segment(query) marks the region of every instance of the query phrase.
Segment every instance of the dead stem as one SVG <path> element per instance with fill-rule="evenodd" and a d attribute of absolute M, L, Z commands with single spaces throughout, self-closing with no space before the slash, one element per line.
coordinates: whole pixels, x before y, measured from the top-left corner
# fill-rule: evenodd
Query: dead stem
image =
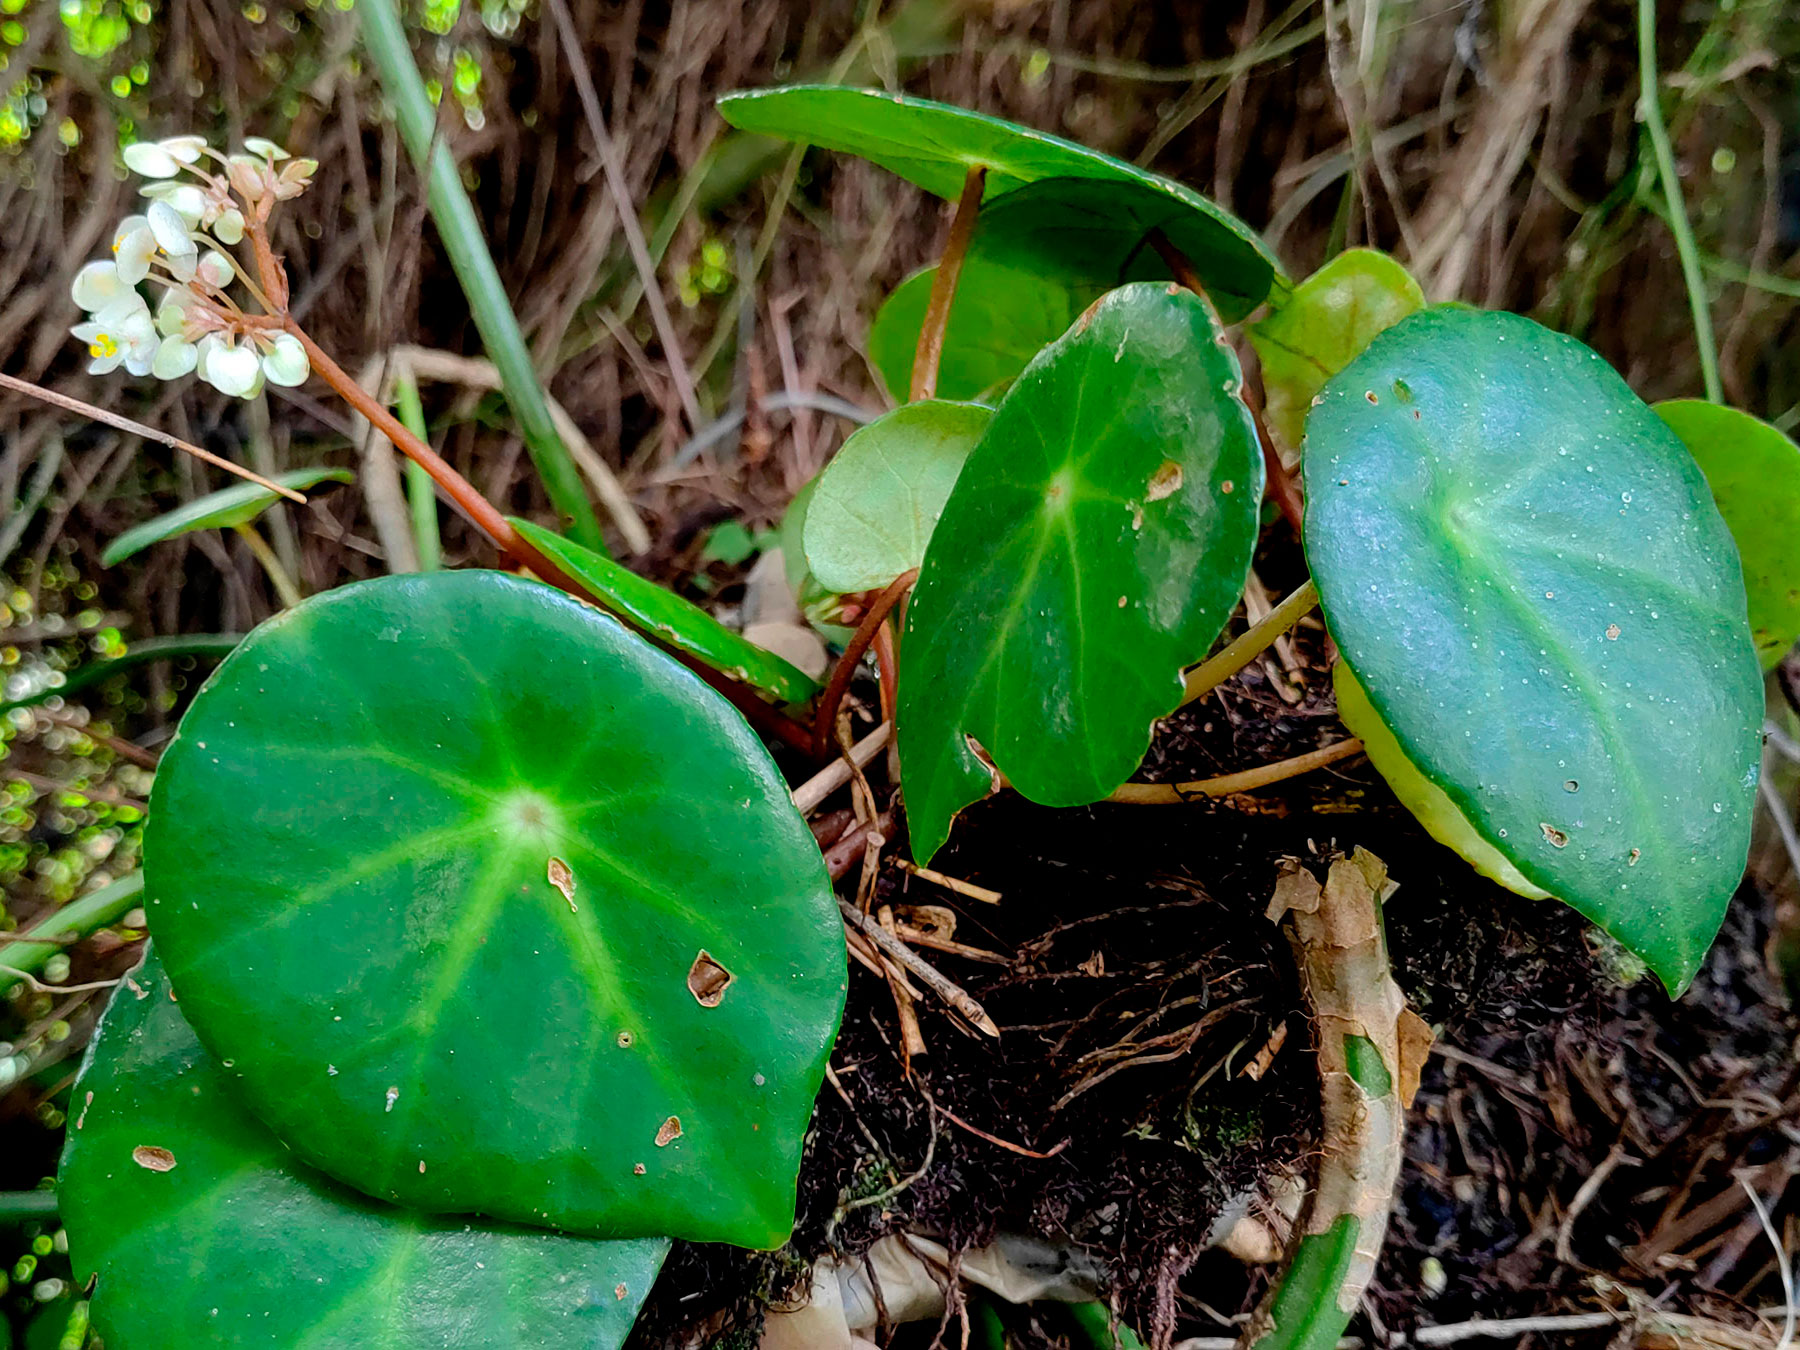
<path fill-rule="evenodd" d="M 882 954 L 895 960 L 953 1009 L 986 1035 L 998 1039 L 1001 1031 L 977 1001 L 911 950 L 899 937 L 883 928 L 878 920 L 862 913 L 853 905 L 839 897 L 839 907 L 847 921 Z"/>
<path fill-rule="evenodd" d="M 935 394 L 945 337 L 959 277 L 975 225 L 985 181 L 986 166 L 976 165 L 969 169 L 957 203 L 948 238 L 935 275 L 914 358 L 910 394 L 911 400 L 931 399 Z"/>
<path fill-rule="evenodd" d="M 1263 787 L 1301 775 L 1362 752 L 1364 743 L 1356 738 L 1348 738 L 1319 750 L 1252 769 L 1203 780 L 1169 784 L 1128 783 L 1115 790 L 1107 800 L 1127 804 L 1176 804 L 1196 798 L 1216 798 Z"/>
<path fill-rule="evenodd" d="M 126 432 L 177 449 L 302 505 L 307 502 L 301 493 L 276 483 L 198 446 L 141 423 L 83 401 L 5 374 L 0 374 L 0 386 Z"/>

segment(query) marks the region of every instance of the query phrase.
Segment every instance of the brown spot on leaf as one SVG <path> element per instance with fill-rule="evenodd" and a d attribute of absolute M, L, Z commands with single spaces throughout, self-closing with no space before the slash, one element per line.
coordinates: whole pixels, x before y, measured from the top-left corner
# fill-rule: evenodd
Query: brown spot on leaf
<path fill-rule="evenodd" d="M 734 977 L 729 971 L 703 948 L 696 957 L 687 976 L 687 988 L 701 1006 L 709 1009 L 718 1007 Z"/>
<path fill-rule="evenodd" d="M 562 894 L 573 913 L 577 911 L 575 899 L 575 879 L 571 868 L 565 861 L 557 857 L 550 857 L 547 866 L 547 878 L 550 884 Z"/>
<path fill-rule="evenodd" d="M 655 1143 L 657 1147 L 661 1148 L 666 1146 L 682 1135 L 682 1127 L 678 1117 L 671 1115 L 659 1128 L 655 1137 Z"/>
<path fill-rule="evenodd" d="M 629 1049 L 634 1042 L 634 1036 L 632 1032 L 627 1029 L 618 1033 L 617 1040 L 618 1046 L 623 1049 Z"/>
<path fill-rule="evenodd" d="M 1372 405 L 1377 405 L 1379 401 L 1377 394 L 1371 390 L 1365 392 L 1365 397 L 1368 403 Z"/>
<path fill-rule="evenodd" d="M 1569 841 L 1567 833 L 1547 823 L 1541 822 L 1540 827 L 1547 841 L 1553 846 L 1560 849 L 1566 847 Z"/>
<path fill-rule="evenodd" d="M 1628 866 L 1635 866 L 1641 857 L 1641 849 L 1634 848 L 1630 850 L 1628 857 Z"/>
<path fill-rule="evenodd" d="M 622 1301 L 627 1297 L 628 1291 L 627 1285 L 621 1281 L 616 1287 L 614 1292 L 616 1300 Z"/>
<path fill-rule="evenodd" d="M 137 1146 L 132 1153 L 133 1161 L 142 1168 L 163 1174 L 176 1168 L 177 1161 L 172 1152 L 165 1148 L 157 1146 Z"/>
<path fill-rule="evenodd" d="M 1622 629 L 1616 624 L 1611 624 L 1605 631 L 1605 636 L 1608 641 L 1615 641 L 1620 637 Z"/>
<path fill-rule="evenodd" d="M 647 1170 L 645 1165 L 641 1163 L 635 1163 L 633 1169 L 635 1175 L 645 1175 Z"/>
<path fill-rule="evenodd" d="M 1146 500 L 1152 502 L 1165 499 L 1180 489 L 1183 481 L 1183 473 L 1180 465 L 1172 460 L 1165 460 L 1150 477 L 1146 490 Z"/>

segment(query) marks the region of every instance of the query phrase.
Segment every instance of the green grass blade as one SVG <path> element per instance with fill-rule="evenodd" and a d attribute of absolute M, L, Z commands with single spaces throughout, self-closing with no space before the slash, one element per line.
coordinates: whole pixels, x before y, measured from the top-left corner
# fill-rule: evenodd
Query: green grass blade
<path fill-rule="evenodd" d="M 434 482 L 422 466 L 409 459 L 405 463 L 406 486 L 413 532 L 422 572 L 441 569 L 442 550 Z M 429 439 L 417 382 L 410 369 L 399 371 L 395 383 L 395 403 L 398 416 L 407 429 L 422 441 Z"/>
<path fill-rule="evenodd" d="M 100 889 L 66 903 L 29 929 L 25 936 L 47 939 L 41 942 L 15 941 L 0 952 L 0 998 L 8 994 L 21 976 L 34 975 L 41 970 L 49 957 L 65 949 L 64 939 L 83 936 L 117 922 L 140 902 L 143 889 L 142 872 L 134 872 Z"/>
<path fill-rule="evenodd" d="M 375 64 L 384 89 L 395 108 L 400 131 L 415 162 L 426 168 L 428 206 L 464 292 L 487 354 L 496 367 L 528 451 L 570 536 L 590 549 L 605 550 L 600 526 L 573 458 L 554 429 L 544 391 L 452 157 L 444 144 L 434 144 L 436 118 L 393 0 L 366 0 L 357 6 L 365 46 Z"/>

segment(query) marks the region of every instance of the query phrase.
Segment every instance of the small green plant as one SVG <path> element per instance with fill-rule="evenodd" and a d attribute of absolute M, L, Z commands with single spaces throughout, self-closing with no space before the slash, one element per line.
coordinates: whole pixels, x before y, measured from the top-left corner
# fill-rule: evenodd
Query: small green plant
<path fill-rule="evenodd" d="M 808 612 L 856 625 L 825 687 L 584 545 L 499 513 L 340 369 L 292 319 L 266 220 L 305 180 L 274 146 L 221 157 L 193 137 L 136 147 L 133 167 L 170 186 L 78 285 L 95 362 L 172 377 L 191 369 L 228 393 L 318 374 L 409 455 L 534 581 L 482 570 L 369 581 L 297 603 L 240 643 L 192 704 L 158 771 L 142 886 L 156 953 L 117 996 L 78 1085 L 61 1185 L 78 1279 L 97 1277 L 92 1319 L 111 1346 L 619 1343 L 672 1237 L 775 1248 L 789 1236 L 801 1142 L 846 994 L 844 933 L 820 856 L 759 733 L 823 762 L 838 748 L 843 690 L 873 648 L 894 720 L 914 858 L 929 863 L 970 803 L 1007 789 L 1049 806 L 1183 799 L 1219 786 L 1131 784 L 1159 721 L 1239 669 L 1317 605 L 1342 656 L 1333 679 L 1354 740 L 1256 773 L 1264 783 L 1363 749 L 1429 831 L 1505 886 L 1576 907 L 1678 993 L 1693 979 L 1744 866 L 1759 752 L 1760 668 L 1800 636 L 1800 614 L 1772 562 L 1800 505 L 1800 451 L 1773 429 L 1713 404 L 1646 407 L 1592 351 L 1518 316 L 1427 304 L 1397 261 L 1359 250 L 1295 285 L 1244 224 L 1182 186 L 1078 146 L 967 111 L 866 90 L 804 87 L 728 96 L 720 108 L 736 127 L 865 156 L 959 205 L 943 259 L 899 288 L 876 316 L 870 354 L 900 406 L 856 435 L 796 501 L 782 533 Z M 1279 888 L 1319 1028 L 1326 1118 L 1356 1123 L 1356 1145 L 1326 1150 L 1290 1267 L 1245 1339 L 1268 1345 L 1333 1344 L 1375 1267 L 1422 1037 L 1386 972 L 1383 866 L 1364 853 Z M 1312 581 L 1209 661 L 1243 591 L 1269 500 L 1302 536 Z M 1247 387 L 1230 329 L 1256 315 L 1261 387 Z M 265 494 L 149 529 L 247 523 Z M 136 285 L 163 284 L 160 329 Z M 224 292 L 236 278 L 262 307 L 248 313 Z M 227 250 L 241 230 L 254 277 Z"/>

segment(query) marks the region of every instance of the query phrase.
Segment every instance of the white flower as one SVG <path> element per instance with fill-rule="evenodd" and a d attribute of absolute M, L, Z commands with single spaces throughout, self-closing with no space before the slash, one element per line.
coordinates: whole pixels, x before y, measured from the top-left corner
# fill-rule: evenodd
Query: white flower
<path fill-rule="evenodd" d="M 164 337 L 158 345 L 150 371 L 157 379 L 170 380 L 182 377 L 194 371 L 198 363 L 198 352 L 197 347 L 178 334 Z"/>
<path fill-rule="evenodd" d="M 144 176 L 157 179 L 173 178 L 184 166 L 196 163 L 207 148 L 205 140 L 197 136 L 178 136 L 155 142 L 137 142 L 124 148 L 121 155 L 129 169 Z"/>
<path fill-rule="evenodd" d="M 71 297 L 82 310 L 90 314 L 95 314 L 133 293 L 132 288 L 121 279 L 115 262 L 97 260 L 84 265 L 77 274 L 71 286 Z"/>
<path fill-rule="evenodd" d="M 177 280 L 187 281 L 194 275 L 197 259 L 197 246 L 187 225 L 178 211 L 166 201 L 152 201 L 146 212 L 147 222 L 157 245 L 166 258 Z"/>
<path fill-rule="evenodd" d="M 209 250 L 198 262 L 195 274 L 198 280 L 216 289 L 222 290 L 229 285 L 235 274 L 231 261 L 222 253 L 216 250 Z"/>
<path fill-rule="evenodd" d="M 257 137 L 248 137 L 244 142 L 244 148 L 251 153 L 273 161 L 285 160 L 290 157 L 288 152 L 277 144 L 265 138 Z"/>
<path fill-rule="evenodd" d="M 153 182 L 141 190 L 141 195 L 152 200 L 160 200 L 169 203 L 177 212 L 190 229 L 199 228 L 207 212 L 207 200 L 205 192 L 194 183 Z"/>
<path fill-rule="evenodd" d="M 188 310 L 195 302 L 196 296 L 184 289 L 169 289 L 164 295 L 157 308 L 154 321 L 157 331 L 164 336 L 176 336 L 184 333 L 188 319 Z"/>
<path fill-rule="evenodd" d="M 305 383 L 310 373 L 309 359 L 303 345 L 292 334 L 282 333 L 275 337 L 270 345 L 271 349 L 261 360 L 261 369 L 270 383 L 285 387 L 297 387 Z"/>
<path fill-rule="evenodd" d="M 90 321 L 74 326 L 72 336 L 87 344 L 90 357 L 89 374 L 106 374 L 124 364 L 132 374 L 148 374 L 156 352 L 158 338 L 154 322 L 142 297 L 133 292 L 94 315 Z"/>
<path fill-rule="evenodd" d="M 245 222 L 242 213 L 234 207 L 223 210 L 217 217 L 212 226 L 215 237 L 221 242 L 227 245 L 234 245 L 242 241 L 245 231 Z"/>
<path fill-rule="evenodd" d="M 230 396 L 251 397 L 261 388 L 263 373 L 257 354 L 247 346 L 228 345 L 218 334 L 209 334 L 199 345 L 198 369 L 202 378 L 221 392 Z"/>
<path fill-rule="evenodd" d="M 128 286 L 134 286 L 149 274 L 151 259 L 157 251 L 157 241 L 145 216 L 133 215 L 125 218 L 120 224 L 115 234 L 112 246 L 118 274 L 122 282 Z"/>

